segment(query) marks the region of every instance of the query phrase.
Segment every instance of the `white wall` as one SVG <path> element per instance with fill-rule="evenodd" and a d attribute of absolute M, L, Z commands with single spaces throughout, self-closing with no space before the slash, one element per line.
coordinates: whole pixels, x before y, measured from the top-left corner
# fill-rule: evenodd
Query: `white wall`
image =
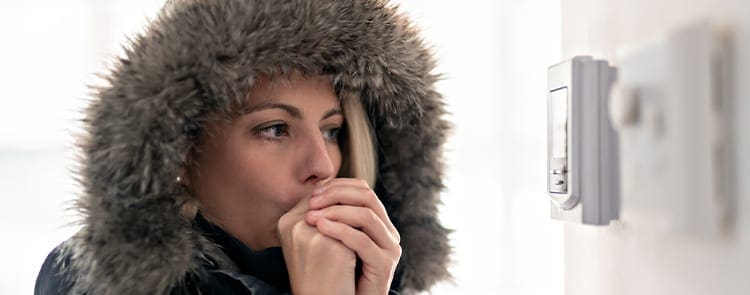
<path fill-rule="evenodd" d="M 735 228 L 728 236 L 712 238 L 650 230 L 636 221 L 624 219 L 607 227 L 593 227 L 570 224 L 565 225 L 565 293 L 578 295 L 589 294 L 750 294 L 750 225 L 750 197 L 750 157 L 744 152 L 734 159 L 738 169 L 738 179 L 735 210 L 737 214 Z M 567 0 L 562 3 L 562 57 L 586 54 L 607 59 L 617 65 L 617 50 L 636 45 L 665 33 L 682 24 L 701 19 L 730 25 L 734 32 L 735 59 L 734 63 L 735 125 L 738 134 L 736 150 L 750 151 L 750 135 L 746 128 L 750 123 L 750 85 L 744 82 L 750 80 L 750 20 L 747 16 L 750 11 L 750 2 L 742 0 L 693 0 L 689 1 L 671 0 Z M 628 199 L 623 198 L 623 210 L 630 210 Z M 636 216 L 635 212 L 623 212 L 622 216 Z"/>

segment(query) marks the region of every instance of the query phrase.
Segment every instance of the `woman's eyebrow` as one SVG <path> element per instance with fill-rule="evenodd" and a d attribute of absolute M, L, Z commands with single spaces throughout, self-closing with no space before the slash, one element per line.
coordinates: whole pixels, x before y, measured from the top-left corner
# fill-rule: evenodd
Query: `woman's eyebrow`
<path fill-rule="evenodd" d="M 285 111 L 295 118 L 302 118 L 301 111 L 297 108 L 293 106 L 287 104 L 277 103 L 263 103 L 249 107 L 242 113 L 245 115 L 255 112 L 263 110 L 276 108 L 281 109 Z"/>
<path fill-rule="evenodd" d="M 280 103 L 267 102 L 251 106 L 247 108 L 243 111 L 243 115 L 245 115 L 263 110 L 271 109 L 276 108 L 281 109 L 285 111 L 295 118 L 302 118 L 302 112 L 296 107 L 291 105 Z M 342 109 L 338 108 L 334 108 L 329 110 L 322 116 L 321 121 L 335 115 L 343 115 Z"/>
<path fill-rule="evenodd" d="M 325 113 L 321 119 L 322 120 L 323 120 L 335 115 L 342 115 L 343 117 L 343 112 L 338 108 L 333 108 L 335 109 L 331 109 Z"/>

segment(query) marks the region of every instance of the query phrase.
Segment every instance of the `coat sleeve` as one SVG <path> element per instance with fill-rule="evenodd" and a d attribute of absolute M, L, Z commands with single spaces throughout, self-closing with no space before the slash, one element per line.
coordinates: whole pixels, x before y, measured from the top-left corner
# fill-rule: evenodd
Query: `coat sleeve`
<path fill-rule="evenodd" d="M 224 294 L 268 295 L 284 295 L 289 293 L 280 291 L 272 286 L 252 276 L 246 275 L 224 270 L 207 270 L 203 269 L 197 274 L 188 275 L 182 285 L 172 289 L 169 295 L 178 295 L 199 294 L 204 295 L 213 294 L 217 295 Z"/>
<path fill-rule="evenodd" d="M 174 295 L 188 295 L 199 294 L 203 295 L 216 294 L 282 294 L 277 292 L 272 288 L 266 288 L 261 284 L 254 285 L 252 289 L 249 289 L 239 281 L 235 279 L 224 275 L 211 272 L 203 272 L 201 276 L 187 276 L 183 284 L 171 289 L 169 294 Z M 53 249 L 44 261 L 37 278 L 34 291 L 34 295 L 57 295 L 70 294 L 72 289 L 74 280 L 72 277 L 73 274 L 69 267 L 71 260 L 70 255 L 63 254 L 61 245 Z"/>
<path fill-rule="evenodd" d="M 188 275 L 180 286 L 173 287 L 169 292 L 170 295 L 186 295 L 199 294 L 203 295 L 216 294 L 240 294 L 263 295 L 275 295 L 286 294 L 253 277 L 220 270 L 208 270 L 202 269 L 198 274 Z M 35 295 L 57 295 L 70 294 L 74 283 L 73 272 L 69 267 L 71 262 L 71 254 L 64 254 L 61 244 L 52 250 L 44 261 L 36 280 L 34 292 Z"/>
<path fill-rule="evenodd" d="M 37 295 L 69 294 L 73 284 L 70 278 L 71 274 L 67 267 L 70 263 L 70 255 L 62 255 L 61 250 L 61 245 L 59 245 L 48 255 L 43 264 L 38 275 L 35 285 L 34 294 Z"/>

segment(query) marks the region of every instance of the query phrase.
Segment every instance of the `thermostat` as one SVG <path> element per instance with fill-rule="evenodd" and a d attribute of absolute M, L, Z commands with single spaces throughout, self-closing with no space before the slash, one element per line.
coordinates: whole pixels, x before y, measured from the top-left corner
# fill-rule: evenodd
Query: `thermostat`
<path fill-rule="evenodd" d="M 618 219 L 619 212 L 618 141 L 609 119 L 608 106 L 609 89 L 616 77 L 616 70 L 603 60 L 596 60 L 589 56 L 578 56 L 548 67 L 548 89 L 547 94 L 548 120 L 547 137 L 548 141 L 547 158 L 547 191 L 551 201 L 551 217 L 555 219 L 594 225 L 607 225 L 611 220 Z"/>

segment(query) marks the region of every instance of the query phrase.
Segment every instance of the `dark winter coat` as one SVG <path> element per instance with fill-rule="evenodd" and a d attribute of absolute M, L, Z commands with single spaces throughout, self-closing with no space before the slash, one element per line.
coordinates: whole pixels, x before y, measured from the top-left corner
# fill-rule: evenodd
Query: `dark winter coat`
<path fill-rule="evenodd" d="M 196 135 L 211 117 L 223 113 L 242 100 L 256 77 L 300 71 L 305 74 L 324 74 L 332 76 L 337 95 L 358 97 L 362 101 L 376 134 L 378 157 L 378 177 L 374 190 L 381 199 L 401 236 L 402 255 L 393 287 L 405 293 L 427 289 L 438 281 L 448 277 L 448 231 L 438 222 L 439 193 L 443 187 L 441 149 L 448 128 L 442 99 L 435 89 L 434 60 L 410 22 L 384 1 L 372 0 L 176 0 L 168 2 L 145 32 L 135 37 L 106 76 L 109 85 L 99 88 L 85 115 L 86 134 L 80 144 L 81 152 L 79 179 L 83 192 L 75 204 L 80 214 L 80 231 L 53 251 L 41 271 L 37 284 L 37 292 L 45 291 L 44 286 L 59 286 L 74 293 L 103 294 L 163 294 L 182 290 L 191 293 L 199 284 L 215 280 L 218 285 L 247 284 L 248 280 L 262 285 L 270 283 L 246 273 L 244 278 L 210 275 L 210 271 L 237 273 L 239 261 L 195 221 L 186 219 L 180 210 L 184 201 L 185 189 L 174 181 L 188 151 L 194 148 Z M 252 294 L 262 294 L 274 288 L 259 288 Z"/>

